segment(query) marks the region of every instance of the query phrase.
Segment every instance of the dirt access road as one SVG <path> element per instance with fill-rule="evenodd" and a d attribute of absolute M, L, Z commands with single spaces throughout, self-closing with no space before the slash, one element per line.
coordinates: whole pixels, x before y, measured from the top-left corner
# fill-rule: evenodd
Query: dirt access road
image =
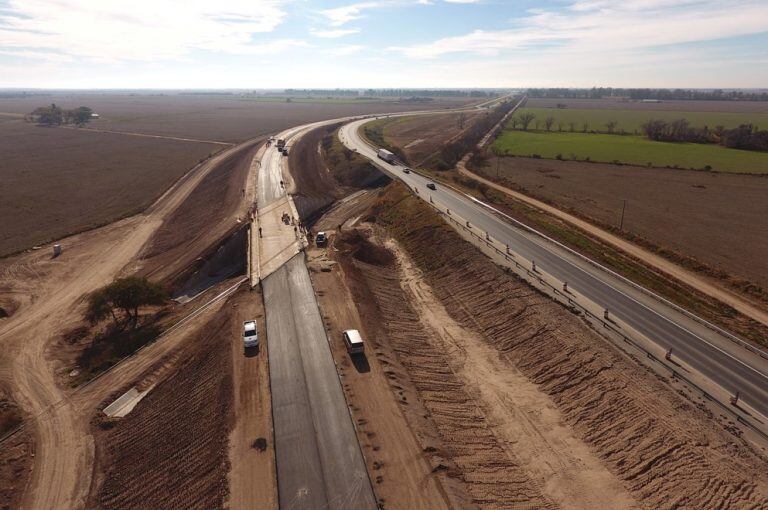
<path fill-rule="evenodd" d="M 77 321 L 83 296 L 110 281 L 139 256 L 144 247 L 166 218 L 173 213 L 205 176 L 213 170 L 236 147 L 227 150 L 194 169 L 169 190 L 143 214 L 64 240 L 65 253 L 57 259 L 50 259 L 49 249 L 26 253 L 3 262 L 0 268 L 0 289 L 5 299 L 14 301 L 19 309 L 9 318 L 3 320 L 0 336 L 0 347 L 4 353 L 0 363 L 0 378 L 11 383 L 13 396 L 29 414 L 34 425 L 35 464 L 30 485 L 24 499 L 24 508 L 80 508 L 85 504 L 91 482 L 94 457 L 94 445 L 88 430 L 90 415 L 78 413 L 69 400 L 70 392 L 62 388 L 57 380 L 56 365 L 48 356 L 47 350 L 52 340 Z"/>
<path fill-rule="evenodd" d="M 515 199 L 533 206 L 567 222 L 611 245 L 637 258 L 652 267 L 659 270 L 708 295 L 732 307 L 747 316 L 763 324 L 768 326 L 768 312 L 754 305 L 740 296 L 728 290 L 706 278 L 687 270 L 676 264 L 637 245 L 621 238 L 573 215 L 519 192 L 512 190 L 472 172 L 466 168 L 466 157 L 457 166 L 459 173 L 483 183 Z"/>

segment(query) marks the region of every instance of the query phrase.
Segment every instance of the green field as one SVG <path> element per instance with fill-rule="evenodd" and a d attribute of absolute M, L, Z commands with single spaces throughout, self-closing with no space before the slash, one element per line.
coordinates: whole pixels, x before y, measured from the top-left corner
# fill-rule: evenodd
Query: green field
<path fill-rule="evenodd" d="M 713 171 L 740 173 L 753 173 L 768 174 L 768 153 L 737 150 L 714 145 L 657 142 L 651 141 L 639 136 L 627 136 L 575 133 L 560 133 L 532 132 L 505 130 L 494 143 L 492 147 L 496 153 L 523 156 L 539 155 L 544 158 L 555 158 L 560 155 L 567 160 L 572 159 L 585 160 L 588 156 L 591 161 L 600 162 L 617 162 L 646 166 L 703 169 L 709 165 Z"/>
<path fill-rule="evenodd" d="M 532 112 L 536 117 L 529 129 L 535 127 L 535 122 L 539 120 L 539 129 L 545 130 L 544 120 L 551 115 L 555 120 L 552 131 L 559 131 L 562 123 L 562 131 L 567 132 L 571 131 L 570 123 L 574 123 L 574 132 L 582 132 L 584 123 L 588 124 L 587 131 L 594 131 L 603 132 L 607 131 L 606 124 L 611 121 L 617 122 L 616 132 L 623 130 L 629 133 L 640 132 L 642 124 L 653 118 L 671 121 L 684 118 L 694 127 L 702 127 L 706 126 L 713 128 L 719 124 L 727 128 L 736 127 L 741 124 L 751 123 L 763 129 L 768 129 L 768 114 L 764 113 L 689 112 L 683 111 L 654 111 L 593 109 L 523 108 L 516 116 L 524 112 Z"/>

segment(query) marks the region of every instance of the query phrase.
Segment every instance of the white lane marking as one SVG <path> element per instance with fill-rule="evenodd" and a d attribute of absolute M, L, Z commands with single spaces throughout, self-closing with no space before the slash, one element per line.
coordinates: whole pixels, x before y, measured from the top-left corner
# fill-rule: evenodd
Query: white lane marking
<path fill-rule="evenodd" d="M 767 375 L 738 358 L 663 315 L 601 279 L 596 275 L 589 272 L 541 244 L 534 239 L 528 238 L 530 242 L 568 264 L 629 299 L 636 304 L 668 322 L 682 331 L 697 339 L 757 374 L 763 378 L 768 379 Z M 460 201 L 464 196 L 486 208 L 490 209 L 519 225 L 517 220 L 468 194 L 447 188 L 451 191 L 442 190 L 439 192 L 455 194 Z M 486 213 L 481 209 L 477 209 L 477 212 L 493 222 L 497 222 L 504 227 L 515 228 L 514 226 L 501 222 L 496 218 Z M 567 247 L 530 227 L 525 226 L 525 228 L 571 252 Z M 617 276 L 614 272 L 595 262 L 587 259 L 601 269 Z M 397 169 L 403 166 L 386 163 L 386 166 Z M 405 181 L 401 175 L 393 172 L 394 176 L 399 179 Z M 347 125 L 360 125 L 364 122 L 356 122 Z M 359 137 L 349 138 L 359 138 L 354 141 L 360 142 Z M 414 175 L 413 180 L 418 180 Z M 418 176 L 427 181 L 423 176 Z M 657 345 L 661 345 L 656 341 Z"/>

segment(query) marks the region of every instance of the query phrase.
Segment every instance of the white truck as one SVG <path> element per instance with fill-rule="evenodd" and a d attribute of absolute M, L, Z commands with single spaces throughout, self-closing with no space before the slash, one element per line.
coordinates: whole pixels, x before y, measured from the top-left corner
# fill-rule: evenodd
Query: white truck
<path fill-rule="evenodd" d="M 395 164 L 397 160 L 396 156 L 391 152 L 385 149 L 378 149 L 377 156 L 381 159 L 391 164 Z"/>
<path fill-rule="evenodd" d="M 250 320 L 248 321 L 244 321 L 244 335 L 243 333 L 244 348 L 247 350 L 253 348 L 259 347 L 259 341 L 257 324 L 255 320 Z"/>

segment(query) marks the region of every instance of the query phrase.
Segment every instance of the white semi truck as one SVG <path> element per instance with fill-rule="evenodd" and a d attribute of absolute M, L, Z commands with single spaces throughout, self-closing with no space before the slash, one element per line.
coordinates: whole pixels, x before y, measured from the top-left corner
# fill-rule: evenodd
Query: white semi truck
<path fill-rule="evenodd" d="M 385 149 L 378 149 L 378 153 L 377 154 L 378 158 L 379 158 L 391 164 L 395 164 L 397 160 L 396 156 L 391 152 Z"/>

